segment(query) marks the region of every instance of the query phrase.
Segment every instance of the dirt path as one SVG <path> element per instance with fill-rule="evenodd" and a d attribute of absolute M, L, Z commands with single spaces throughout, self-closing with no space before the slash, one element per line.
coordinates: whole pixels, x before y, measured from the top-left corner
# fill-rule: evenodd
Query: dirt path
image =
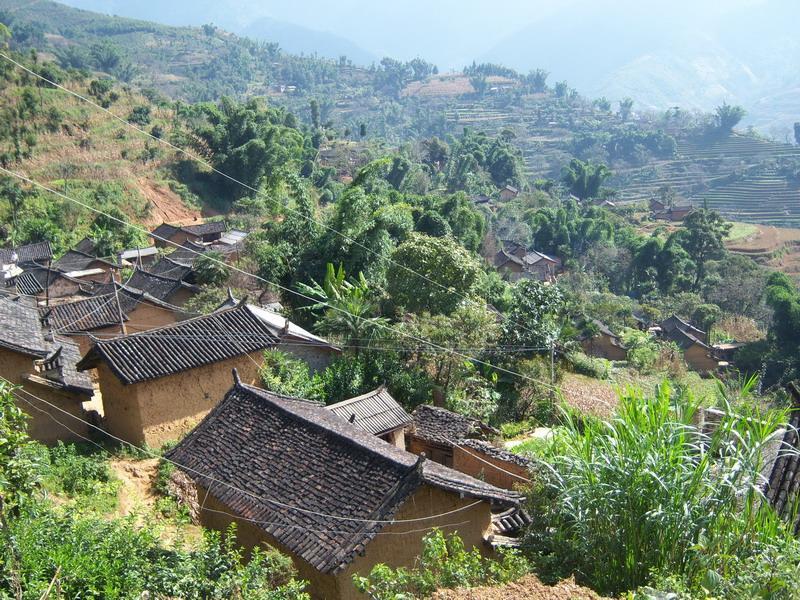
<path fill-rule="evenodd" d="M 546 586 L 533 575 L 529 575 L 516 582 L 501 586 L 454 590 L 444 590 L 437 592 L 432 596 L 432 600 L 572 600 L 602 600 L 602 597 L 592 590 L 578 585 L 572 580 L 565 580 L 554 586 Z"/>
<path fill-rule="evenodd" d="M 134 460 L 115 458 L 110 461 L 110 467 L 115 475 L 122 483 L 118 496 L 119 500 L 118 510 L 119 516 L 127 516 L 133 513 L 140 513 L 149 511 L 154 508 L 157 498 L 152 489 L 158 466 L 158 459 Z"/>

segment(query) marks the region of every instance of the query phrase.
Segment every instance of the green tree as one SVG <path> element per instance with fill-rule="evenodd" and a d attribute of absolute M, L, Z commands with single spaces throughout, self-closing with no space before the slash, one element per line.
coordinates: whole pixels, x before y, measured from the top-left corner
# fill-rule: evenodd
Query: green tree
<path fill-rule="evenodd" d="M 395 304 L 413 312 L 429 312 L 433 314 L 450 314 L 464 298 L 472 295 L 476 288 L 480 268 L 474 257 L 450 237 L 435 238 L 424 235 L 414 234 L 397 248 L 391 256 L 392 260 L 386 275 L 387 291 Z"/>
<path fill-rule="evenodd" d="M 354 281 L 347 280 L 344 268 L 340 265 L 338 269 L 328 262 L 326 275 L 322 285 L 312 281 L 312 285 L 298 284 L 298 289 L 304 294 L 319 301 L 308 307 L 309 310 L 322 312 L 315 328 L 321 333 L 330 336 L 336 341 L 355 348 L 356 355 L 361 347 L 368 347 L 372 341 L 384 334 L 388 321 L 378 315 L 378 305 L 363 274 L 359 273 L 358 278 Z"/>
<path fill-rule="evenodd" d="M 197 257 L 194 264 L 195 276 L 199 284 L 203 285 L 220 286 L 225 284 L 228 280 L 230 276 L 230 267 L 224 263 L 225 256 L 219 251 L 209 251 Z"/>
<path fill-rule="evenodd" d="M 113 69 L 119 65 L 122 59 L 122 54 L 119 48 L 109 42 L 106 41 L 101 43 L 93 44 L 90 49 L 91 55 L 98 67 L 109 74 Z"/>
<path fill-rule="evenodd" d="M 709 261 L 721 259 L 726 253 L 724 241 L 730 231 L 732 224 L 728 222 L 716 211 L 705 209 L 697 209 L 688 215 L 684 220 L 684 228 L 673 235 L 680 245 L 684 248 L 695 264 L 695 275 L 692 287 L 697 291 L 707 274 L 707 265 Z"/>
<path fill-rule="evenodd" d="M 627 97 L 619 102 L 619 114 L 622 121 L 625 122 L 629 119 L 632 113 L 634 102 L 632 98 Z"/>
<path fill-rule="evenodd" d="M 503 323 L 501 341 L 502 345 L 528 347 L 532 353 L 541 352 L 553 345 L 560 335 L 565 305 L 564 296 L 557 286 L 534 280 L 524 279 L 517 282 L 512 291 L 511 306 Z"/>
<path fill-rule="evenodd" d="M 734 127 L 743 119 L 746 114 L 745 109 L 737 105 L 730 105 L 725 102 L 716 108 L 716 124 L 719 131 L 726 134 L 731 133 Z"/>
<path fill-rule="evenodd" d="M 612 174 L 607 166 L 602 164 L 596 165 L 584 162 L 578 159 L 574 159 L 562 170 L 562 179 L 569 189 L 571 193 L 581 200 L 585 200 L 597 197 L 604 181 L 609 178 Z"/>
<path fill-rule="evenodd" d="M 547 79 L 549 75 L 549 72 L 543 69 L 539 68 L 530 72 L 526 79 L 531 88 L 534 93 L 542 93 L 546 91 L 547 87 Z"/>

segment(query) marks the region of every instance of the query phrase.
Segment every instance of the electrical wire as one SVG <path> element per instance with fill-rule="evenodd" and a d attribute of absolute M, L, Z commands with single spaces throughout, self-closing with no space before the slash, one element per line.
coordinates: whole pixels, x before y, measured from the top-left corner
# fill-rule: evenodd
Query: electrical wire
<path fill-rule="evenodd" d="M 298 529 L 309 532 L 316 533 L 339 534 L 352 534 L 352 531 L 345 531 L 325 529 L 315 529 L 300 525 L 289 524 L 284 522 L 275 522 L 252 519 L 229 512 L 212 509 L 205 506 L 205 499 L 200 512 L 210 512 L 224 515 L 234 519 L 261 525 L 273 525 L 285 528 Z M 107 451 L 107 449 L 90 438 L 74 430 L 61 421 L 57 419 L 49 412 L 37 406 L 16 392 L 11 392 L 15 397 L 32 408 L 46 415 L 53 421 L 68 431 L 76 437 L 92 444 L 103 451 Z M 374 532 L 375 535 L 406 535 L 428 531 L 435 529 L 450 528 L 469 523 L 471 521 L 462 521 L 462 522 L 431 526 L 423 528 L 398 532 L 388 532 L 382 531 Z M 462 510 L 474 507 L 481 501 L 465 506 Z M 19 388 L 32 397 L 37 397 L 23 388 Z M 389 522 L 389 524 L 403 523 L 403 520 Z M 130 444 L 137 452 L 142 450 L 136 446 Z M 437 515 L 428 518 L 439 518 Z M 157 458 L 164 460 L 162 456 Z"/>
<path fill-rule="evenodd" d="M 315 511 L 295 506 L 270 498 L 263 497 L 233 485 L 229 483 L 160 455 L 145 448 L 141 448 L 104 430 L 100 427 L 72 414 L 58 406 L 38 396 L 23 388 L 19 388 L 27 395 L 44 404 L 59 411 L 76 420 L 85 424 L 122 444 L 132 447 L 152 458 L 157 458 L 169 463 L 185 472 L 190 472 L 211 482 L 221 485 L 259 501 L 304 514 L 348 522 L 353 522 L 373 524 L 389 524 L 421 522 L 443 517 L 458 513 L 476 506 L 486 500 L 479 500 L 466 506 L 429 516 L 410 519 L 384 520 L 378 519 L 366 519 L 327 514 L 319 511 Z M 14 383 L 0 375 L 2 380 L 15 387 Z"/>
<path fill-rule="evenodd" d="M 201 157 L 185 149 L 170 142 L 162 137 L 158 137 L 119 116 L 109 109 L 74 91 L 35 72 L 1 51 L 0 56 L 24 71 L 45 82 L 89 104 L 130 128 L 160 144 L 164 145 L 210 169 L 214 173 L 258 195 L 269 199 L 263 192 L 223 172 Z M 373 255 L 383 259 L 376 251 L 369 247 L 324 223 L 286 205 L 284 209 L 339 236 L 344 240 L 361 248 Z M 388 257 L 388 262 L 442 289 L 478 306 L 483 306 L 473 299 L 434 280 Z M 532 331 L 519 322 L 511 321 L 516 326 L 528 332 Z M 509 315 L 501 314 L 502 319 L 510 320 Z"/>
<path fill-rule="evenodd" d="M 148 236 L 180 248 L 178 244 L 143 228 L 132 224 L 122 219 L 75 199 L 36 181 L 24 175 L 0 166 L 0 171 L 69 201 L 127 227 L 141 232 Z M 500 372 L 542 385 L 555 392 L 559 391 L 557 387 L 550 383 L 530 377 L 521 373 L 502 367 L 463 353 L 452 351 L 452 353 L 465 359 L 488 367 Z M 226 266 L 231 270 L 271 285 L 310 302 L 316 302 L 318 300 L 307 295 L 234 266 L 228 265 L 221 260 L 211 257 L 211 261 Z M 404 332 L 399 331 L 381 323 L 375 323 L 376 327 L 387 330 L 446 351 L 445 347 Z M 369 320 L 335 306 L 327 305 L 330 309 L 360 320 Z M 195 254 L 200 255 L 200 253 L 188 248 L 183 248 Z"/>

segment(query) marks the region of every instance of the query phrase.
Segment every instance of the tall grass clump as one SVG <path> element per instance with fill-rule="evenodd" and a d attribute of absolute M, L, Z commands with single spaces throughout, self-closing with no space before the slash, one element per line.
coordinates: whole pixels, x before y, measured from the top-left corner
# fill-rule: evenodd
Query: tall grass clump
<path fill-rule="evenodd" d="M 797 588 L 797 543 L 786 526 L 767 503 L 763 491 L 770 453 L 774 455 L 787 414 L 780 412 L 759 412 L 757 408 L 737 407 L 738 415 L 727 412 L 713 432 L 703 433 L 692 421 L 699 406 L 687 392 L 676 396 L 665 383 L 650 397 L 631 389 L 621 394 L 618 411 L 611 420 L 565 415 L 565 425 L 546 453 L 544 473 L 530 489 L 529 506 L 534 521 L 525 543 L 540 573 L 554 577 L 573 575 L 602 593 L 617 594 L 660 583 L 690 596 L 790 598 Z M 745 564 L 753 577 L 742 577 Z"/>

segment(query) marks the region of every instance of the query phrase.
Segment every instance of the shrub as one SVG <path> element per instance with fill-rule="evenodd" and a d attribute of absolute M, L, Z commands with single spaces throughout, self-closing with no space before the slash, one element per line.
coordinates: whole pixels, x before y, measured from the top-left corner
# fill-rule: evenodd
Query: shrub
<path fill-rule="evenodd" d="M 567 359 L 570 363 L 574 372 L 580 374 L 599 379 L 607 379 L 610 373 L 611 365 L 610 361 L 602 358 L 593 358 L 581 352 L 572 352 L 567 355 Z"/>
<path fill-rule="evenodd" d="M 438 588 L 472 587 L 485 584 L 501 584 L 519 578 L 528 572 L 528 562 L 515 550 L 500 550 L 500 560 L 484 559 L 478 549 L 466 550 L 462 541 L 455 533 L 448 537 L 438 530 L 434 530 L 423 538 L 423 551 L 415 567 L 410 570 L 402 568 L 394 569 L 384 564 L 377 564 L 366 578 L 355 574 L 353 578 L 357 590 L 375 600 L 397 600 L 403 598 L 417 598 L 429 596 Z"/>
<path fill-rule="evenodd" d="M 46 479 L 50 487 L 71 496 L 93 493 L 98 490 L 98 484 L 108 484 L 112 479 L 112 475 L 107 463 L 108 455 L 104 452 L 81 452 L 81 448 L 73 444 L 66 445 L 60 440 L 57 445 L 49 449 L 50 462 Z"/>
<path fill-rule="evenodd" d="M 220 599 L 227 598 L 271 600 L 309 599 L 303 592 L 304 584 L 293 579 L 294 572 L 290 559 L 274 551 L 255 549 L 249 562 L 243 563 L 242 555 L 233 542 L 235 529 L 229 530 L 224 542 L 218 533 L 207 531 L 198 550 L 188 551 L 180 547 L 169 550 L 161 546 L 155 533 L 147 527 L 137 527 L 129 520 L 108 521 L 82 516 L 77 512 L 60 513 L 41 504 L 10 523 L 10 533 L 16 541 L 18 561 L 13 576 L 30 598 L 46 597 L 44 593 L 54 579 L 63 598 L 115 598 L 163 597 Z M 7 561 L 0 574 L 0 596 L 10 595 L 12 578 Z M 5 546 L 0 553 L 3 559 L 8 558 Z"/>

